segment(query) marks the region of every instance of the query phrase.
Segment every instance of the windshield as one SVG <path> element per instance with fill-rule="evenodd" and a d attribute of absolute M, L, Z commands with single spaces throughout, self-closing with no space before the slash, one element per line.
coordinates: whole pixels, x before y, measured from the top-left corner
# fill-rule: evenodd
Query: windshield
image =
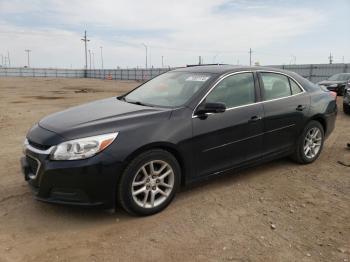
<path fill-rule="evenodd" d="M 175 107 L 183 105 L 213 76 L 212 74 L 204 73 L 176 72 L 167 72 L 150 80 L 125 96 L 124 99 L 127 102 L 155 106 Z"/>
<path fill-rule="evenodd" d="M 328 80 L 333 81 L 346 81 L 350 79 L 350 74 L 337 74 L 335 75 L 334 75 L 329 78 L 328 79 Z"/>

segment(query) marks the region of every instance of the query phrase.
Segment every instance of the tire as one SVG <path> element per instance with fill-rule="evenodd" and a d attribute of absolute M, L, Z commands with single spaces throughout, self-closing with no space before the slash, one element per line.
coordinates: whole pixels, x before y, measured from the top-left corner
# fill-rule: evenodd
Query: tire
<path fill-rule="evenodd" d="M 345 114 L 350 114 L 350 106 L 346 104 L 343 104 L 343 110 Z"/>
<path fill-rule="evenodd" d="M 322 125 L 317 121 L 311 120 L 305 127 L 302 133 L 298 139 L 296 149 L 292 157 L 297 162 L 301 164 L 308 164 L 314 162 L 319 156 L 322 150 L 324 141 L 324 130 Z"/>
<path fill-rule="evenodd" d="M 151 215 L 160 212 L 168 206 L 174 197 L 176 192 L 180 187 L 181 169 L 178 162 L 174 156 L 167 151 L 160 149 L 153 149 L 142 153 L 133 159 L 124 170 L 117 187 L 117 197 L 118 202 L 123 209 L 129 213 L 134 215 L 143 216 Z"/>

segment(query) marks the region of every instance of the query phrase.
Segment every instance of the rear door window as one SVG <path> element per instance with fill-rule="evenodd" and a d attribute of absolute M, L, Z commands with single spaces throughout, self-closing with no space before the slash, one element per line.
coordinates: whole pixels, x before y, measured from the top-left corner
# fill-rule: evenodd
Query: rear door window
<path fill-rule="evenodd" d="M 296 82 L 290 78 L 289 77 L 291 89 L 293 95 L 297 94 L 302 92 L 302 90 Z"/>
<path fill-rule="evenodd" d="M 286 97 L 291 95 L 291 91 L 289 83 L 288 77 L 284 75 L 273 73 L 264 72 L 262 73 L 261 74 L 261 78 L 263 83 L 264 99 L 265 100 L 269 100 L 281 98 Z"/>

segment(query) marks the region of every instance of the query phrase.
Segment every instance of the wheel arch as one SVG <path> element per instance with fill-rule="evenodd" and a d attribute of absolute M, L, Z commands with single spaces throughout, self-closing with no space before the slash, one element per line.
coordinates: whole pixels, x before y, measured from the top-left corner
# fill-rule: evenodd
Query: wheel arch
<path fill-rule="evenodd" d="M 320 123 L 322 125 L 324 133 L 325 135 L 327 132 L 327 123 L 324 117 L 323 116 L 318 114 L 319 115 L 314 115 L 314 116 L 310 118 L 309 122 L 312 121 L 316 121 Z"/>
<path fill-rule="evenodd" d="M 181 175 L 180 180 L 182 186 L 186 183 L 186 175 L 188 171 L 186 167 L 184 158 L 180 152 L 179 151 L 176 145 L 168 142 L 155 142 L 143 146 L 137 149 L 127 156 L 125 160 L 126 164 L 143 152 L 154 149 L 161 149 L 166 151 L 170 153 L 175 157 L 178 162 L 180 166 L 181 171 Z"/>

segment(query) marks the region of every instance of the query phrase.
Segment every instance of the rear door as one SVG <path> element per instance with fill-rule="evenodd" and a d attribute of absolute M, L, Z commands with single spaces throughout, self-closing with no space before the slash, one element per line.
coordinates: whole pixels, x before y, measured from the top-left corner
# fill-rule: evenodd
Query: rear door
<path fill-rule="evenodd" d="M 263 105 L 265 114 L 263 122 L 264 124 L 264 134 L 263 151 L 265 155 L 287 151 L 293 148 L 301 128 L 302 128 L 305 115 L 309 109 L 310 99 L 308 93 L 304 91 L 302 87 L 295 80 L 284 74 L 276 72 L 259 72 L 259 77 L 263 100 Z"/>
<path fill-rule="evenodd" d="M 228 76 L 219 82 L 204 99 L 203 102 L 218 102 L 225 103 L 227 109 L 224 113 L 210 114 L 205 118 L 193 117 L 193 150 L 197 176 L 204 176 L 241 164 L 249 159 L 261 156 L 262 150 L 262 139 L 263 127 L 261 118 L 263 113 L 263 108 L 261 103 L 256 103 L 257 99 L 257 89 L 255 83 L 254 74 L 250 72 L 238 73 Z"/>

